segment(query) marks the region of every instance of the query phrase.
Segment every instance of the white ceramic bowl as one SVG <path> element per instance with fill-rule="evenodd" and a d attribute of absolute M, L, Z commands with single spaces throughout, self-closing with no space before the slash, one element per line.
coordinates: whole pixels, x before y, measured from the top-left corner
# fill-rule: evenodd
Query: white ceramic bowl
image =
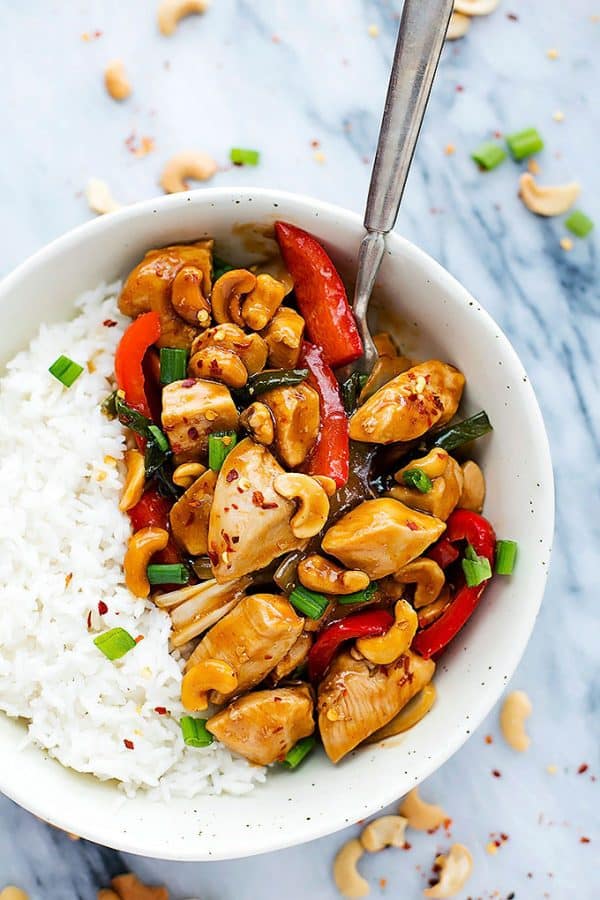
<path fill-rule="evenodd" d="M 25 726 L 0 715 L 0 789 L 11 798 L 46 821 L 105 845 L 148 856 L 181 860 L 202 860 L 241 857 L 308 841 L 341 828 L 380 809 L 423 780 L 463 744 L 502 693 L 526 646 L 541 602 L 548 566 L 553 528 L 553 479 L 547 439 L 535 395 L 515 351 L 492 319 L 457 281 L 421 250 L 392 233 L 378 282 L 375 305 L 383 324 L 394 329 L 408 355 L 425 360 L 431 354 L 457 365 L 467 376 L 467 388 L 461 411 L 467 415 L 485 407 L 496 431 L 478 447 L 488 487 L 485 511 L 500 535 L 520 542 L 516 575 L 492 582 L 475 616 L 445 654 L 436 672 L 437 701 L 431 713 L 411 731 L 382 745 L 360 749 L 335 768 L 318 752 L 297 772 L 274 770 L 264 785 L 245 797 L 205 797 L 162 804 L 141 796 L 124 802 L 115 785 L 69 771 L 35 747 L 23 748 Z M 359 215 L 306 197 L 259 189 L 214 189 L 177 195 L 137 205 L 79 227 L 35 254 L 0 285 L 0 362 L 6 361 L 34 335 L 41 321 L 56 321 L 71 315 L 75 298 L 85 290 L 124 275 L 149 248 L 210 235 L 216 238 L 219 255 L 241 262 L 248 260 L 248 224 L 285 219 L 316 234 L 350 282 L 363 227 Z"/>

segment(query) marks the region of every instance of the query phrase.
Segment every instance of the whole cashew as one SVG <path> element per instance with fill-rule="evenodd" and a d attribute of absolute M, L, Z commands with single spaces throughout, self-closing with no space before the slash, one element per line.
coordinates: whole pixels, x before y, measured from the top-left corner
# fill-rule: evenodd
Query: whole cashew
<path fill-rule="evenodd" d="M 494 11 L 499 4 L 500 0 L 454 0 L 454 11 L 469 16 L 481 16 L 488 15 Z"/>
<path fill-rule="evenodd" d="M 266 446 L 272 445 L 275 435 L 273 418 L 269 407 L 260 402 L 256 401 L 249 406 L 240 416 L 240 422 L 248 431 L 255 441 Z"/>
<path fill-rule="evenodd" d="M 169 892 L 165 887 L 159 886 L 152 886 L 144 884 L 140 881 L 134 873 L 129 872 L 115 877 L 111 880 L 111 886 L 120 900 L 169 900 Z"/>
<path fill-rule="evenodd" d="M 480 513 L 482 509 L 485 497 L 485 479 L 482 471 L 478 465 L 472 460 L 468 460 L 461 466 L 463 474 L 463 487 L 457 507 L 470 510 Z"/>
<path fill-rule="evenodd" d="M 143 454 L 138 449 L 131 449 L 126 451 L 124 455 L 127 472 L 122 494 L 119 504 L 120 511 L 126 511 L 130 509 L 138 503 L 142 496 L 145 483 L 145 467 Z"/>
<path fill-rule="evenodd" d="M 209 5 L 207 0 L 162 0 L 159 5 L 157 15 L 159 30 L 163 35 L 168 36 L 174 33 L 181 18 L 193 14 L 200 14 L 205 12 Z"/>
<path fill-rule="evenodd" d="M 241 297 L 251 292 L 256 284 L 256 277 L 246 269 L 236 269 L 224 273 L 215 283 L 212 288 L 211 301 L 213 316 L 217 323 L 226 323 L 232 321 L 241 328 L 246 326 L 241 314 Z"/>
<path fill-rule="evenodd" d="M 532 705 L 527 694 L 522 691 L 512 691 L 505 699 L 500 712 L 500 724 L 503 735 L 507 743 L 516 751 L 523 752 L 527 750 L 530 745 L 531 741 L 525 730 L 525 722 L 532 712 Z"/>
<path fill-rule="evenodd" d="M 406 584 L 415 583 L 414 608 L 419 609 L 435 601 L 439 595 L 445 582 L 445 574 L 439 565 L 434 560 L 422 557 L 399 569 L 392 577 L 392 580 L 400 584 Z"/>
<path fill-rule="evenodd" d="M 419 628 L 426 628 L 440 617 L 449 605 L 451 601 L 449 586 L 445 585 L 440 594 L 438 599 L 419 610 L 418 617 Z"/>
<path fill-rule="evenodd" d="M 99 215 L 103 215 L 120 209 L 122 205 L 114 199 L 107 184 L 102 180 L 95 178 L 90 178 L 85 189 L 85 196 L 91 211 Z"/>
<path fill-rule="evenodd" d="M 203 296 L 202 287 L 204 276 L 203 271 L 196 266 L 188 265 L 182 267 L 176 275 L 171 285 L 171 304 L 178 315 L 190 324 L 206 327 L 210 324 L 210 305 L 207 299 Z"/>
<path fill-rule="evenodd" d="M 189 361 L 188 370 L 190 376 L 207 379 L 217 380 L 232 388 L 242 388 L 248 380 L 248 372 L 242 361 L 234 351 L 219 347 L 207 347 L 194 354 Z"/>
<path fill-rule="evenodd" d="M 0 891 L 0 900 L 29 900 L 29 895 L 21 889 L 12 885 L 8 885 Z"/>
<path fill-rule="evenodd" d="M 360 838 L 363 848 L 369 852 L 378 852 L 389 846 L 403 848 L 405 844 L 405 831 L 408 823 L 406 818 L 396 815 L 386 815 L 378 818 L 369 823 L 362 831 Z"/>
<path fill-rule="evenodd" d="M 253 289 L 247 296 L 243 304 L 241 311 L 242 318 L 248 327 L 255 331 L 260 331 L 269 323 L 282 303 L 285 293 L 285 286 L 268 274 L 259 274 L 256 278 L 256 283 Z"/>
<path fill-rule="evenodd" d="M 450 818 L 441 806 L 427 803 L 420 798 L 418 788 L 415 788 L 404 797 L 399 808 L 399 814 L 408 820 L 408 826 L 420 831 L 431 831 L 437 828 Z"/>
<path fill-rule="evenodd" d="M 334 479 L 328 476 L 320 475 L 315 475 L 311 477 L 313 477 L 323 488 L 328 497 L 330 497 L 334 495 L 337 489 L 336 483 Z"/>
<path fill-rule="evenodd" d="M 125 582 L 129 590 L 137 597 L 144 598 L 150 594 L 150 585 L 147 575 L 147 567 L 153 554 L 166 548 L 170 536 L 166 530 L 152 526 L 148 526 L 139 530 L 130 537 L 124 559 L 124 568 Z"/>
<path fill-rule="evenodd" d="M 121 101 L 129 97 L 132 92 L 132 87 L 130 82 L 127 77 L 124 64 L 121 60 L 113 60 L 106 67 L 104 73 L 105 87 L 110 96 L 117 101 Z"/>
<path fill-rule="evenodd" d="M 187 489 L 206 471 L 206 467 L 202 464 L 197 462 L 187 462 L 180 465 L 173 471 L 172 479 L 173 483 L 178 486 Z"/>
<path fill-rule="evenodd" d="M 255 333 L 246 333 L 237 325 L 231 322 L 225 322 L 208 329 L 194 339 L 191 350 L 192 357 L 198 351 L 207 347 L 221 347 L 234 351 L 242 361 L 250 375 L 260 371 L 264 368 L 267 360 L 267 345 L 261 336 Z"/>
<path fill-rule="evenodd" d="M 464 37 L 470 28 L 470 17 L 461 13 L 454 11 L 451 16 L 446 36 L 446 40 L 455 40 Z"/>
<path fill-rule="evenodd" d="M 335 858 L 333 866 L 333 874 L 336 885 L 342 896 L 346 898 L 361 898 L 366 896 L 371 892 L 368 883 L 358 872 L 357 865 L 365 851 L 359 839 L 352 839 L 342 846 Z"/>
<path fill-rule="evenodd" d="M 356 648 L 366 659 L 375 664 L 387 665 L 395 661 L 408 650 L 419 625 L 417 615 L 411 605 L 406 601 L 401 599 L 395 604 L 395 622 L 387 632 L 379 637 L 359 638 L 356 642 Z"/>
<path fill-rule="evenodd" d="M 268 348 L 270 365 L 276 368 L 295 368 L 298 364 L 305 324 L 304 319 L 293 309 L 281 306 L 277 311 L 265 329 L 263 336 Z"/>
<path fill-rule="evenodd" d="M 560 215 L 566 212 L 574 205 L 580 194 L 581 190 L 579 183 L 575 182 L 554 186 L 539 186 L 531 173 L 526 172 L 521 175 L 519 182 L 519 196 L 527 208 L 538 215 L 548 217 Z"/>
<path fill-rule="evenodd" d="M 286 473 L 277 476 L 272 484 L 276 492 L 286 499 L 295 499 L 298 503 L 297 511 L 290 521 L 290 527 L 295 537 L 302 539 L 312 537 L 319 533 L 326 523 L 329 513 L 329 500 L 322 486 L 314 479 L 308 475 L 297 473 Z"/>
<path fill-rule="evenodd" d="M 217 165 L 214 159 L 207 154 L 199 151 L 190 150 L 181 152 L 173 156 L 165 165 L 161 175 L 160 183 L 165 193 L 174 193 L 189 190 L 189 184 L 185 179 L 190 178 L 194 180 L 204 181 L 213 177 L 217 170 Z"/>
<path fill-rule="evenodd" d="M 102 889 L 98 891 L 97 900 L 120 900 L 119 895 L 115 892 L 110 889 Z"/>
<path fill-rule="evenodd" d="M 348 570 L 328 559 L 318 554 L 311 554 L 298 563 L 297 575 L 302 585 L 307 589 L 327 594 L 342 595 L 348 595 L 365 589 L 371 580 L 364 572 L 357 570 Z"/>
<path fill-rule="evenodd" d="M 223 694 L 228 694 L 235 690 L 238 684 L 237 674 L 229 664 L 219 659 L 209 658 L 192 666 L 184 675 L 181 688 L 181 701 L 186 710 L 195 711 L 205 710 L 208 706 L 208 691 L 215 690 Z"/>
<path fill-rule="evenodd" d="M 436 865 L 441 868 L 440 877 L 438 883 L 423 891 L 424 896 L 441 900 L 454 897 L 462 890 L 472 872 L 473 864 L 472 856 L 467 848 L 460 844 L 454 844 L 450 849 L 449 854 L 436 857 Z"/>

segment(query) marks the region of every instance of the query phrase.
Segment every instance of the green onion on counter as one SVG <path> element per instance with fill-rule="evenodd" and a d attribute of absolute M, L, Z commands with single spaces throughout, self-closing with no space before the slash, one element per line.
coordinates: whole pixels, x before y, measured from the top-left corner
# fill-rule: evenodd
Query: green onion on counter
<path fill-rule="evenodd" d="M 534 128 L 529 128 L 506 136 L 506 142 L 514 159 L 518 161 L 531 156 L 541 151 L 544 146 L 544 142 L 538 131 Z"/>
<path fill-rule="evenodd" d="M 252 149 L 236 148 L 232 148 L 230 151 L 230 161 L 236 165 L 258 165 L 260 158 L 260 152 Z"/>
<path fill-rule="evenodd" d="M 587 236 L 594 228 L 594 223 L 589 217 L 579 210 L 574 210 L 564 222 L 565 227 L 572 233 L 578 237 L 583 238 Z"/>
<path fill-rule="evenodd" d="M 471 154 L 471 158 L 486 170 L 492 170 L 505 160 L 507 155 L 505 150 L 497 143 L 493 141 L 486 141 L 479 145 Z"/>

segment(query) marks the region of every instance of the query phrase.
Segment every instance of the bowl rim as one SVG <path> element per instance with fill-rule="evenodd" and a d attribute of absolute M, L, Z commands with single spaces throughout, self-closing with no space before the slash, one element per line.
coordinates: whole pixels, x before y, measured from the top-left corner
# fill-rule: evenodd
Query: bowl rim
<path fill-rule="evenodd" d="M 300 205 L 325 218 L 342 220 L 355 227 L 363 228 L 360 214 L 341 206 L 300 193 L 252 186 L 233 186 L 216 188 L 206 188 L 145 200 L 81 224 L 45 244 L 0 280 L 0 303 L 16 283 L 92 234 L 111 230 L 113 224 L 129 218 L 132 222 L 157 214 L 163 209 L 182 207 L 189 203 L 201 206 L 237 198 L 254 198 L 279 206 L 283 218 L 286 214 L 286 206 Z M 499 351 L 526 377 L 524 402 L 527 406 L 539 461 L 541 479 L 545 487 L 546 518 L 539 525 L 545 543 L 547 563 L 541 572 L 538 566 L 535 582 L 536 603 L 528 603 L 527 614 L 504 662 L 503 669 L 509 679 L 513 676 L 531 636 L 544 594 L 553 542 L 555 510 L 554 479 L 548 439 L 540 408 L 532 384 L 518 355 L 507 336 L 487 311 L 458 280 L 430 255 L 393 230 L 387 237 L 399 254 L 408 254 L 435 275 L 441 289 L 477 305 L 485 329 L 493 329 L 497 335 Z M 120 833 L 112 840 L 94 829 L 93 816 L 84 826 L 69 820 L 69 813 L 62 810 L 49 816 L 48 810 L 38 805 L 36 792 L 30 784 L 11 784 L 9 772 L 0 772 L 0 791 L 28 811 L 63 830 L 74 831 L 87 839 L 123 852 L 160 859 L 179 861 L 212 861 L 242 858 L 283 849 L 326 836 L 346 827 L 349 823 L 343 812 L 332 808 L 327 823 L 307 822 L 290 837 L 279 831 L 261 846 L 242 853 L 235 850 L 202 856 L 195 852 L 161 848 L 159 835 L 154 842 L 136 840 L 134 835 Z M 469 736 L 457 728 L 445 742 L 434 748 L 430 757 L 423 761 L 415 787 L 439 768 L 465 743 Z M 479 694 L 480 699 L 471 710 L 471 736 L 499 699 L 506 685 L 506 680 L 500 684 L 495 682 Z M 360 817 L 370 816 L 399 798 L 391 778 L 389 791 L 371 802 L 368 813 L 361 809 Z"/>

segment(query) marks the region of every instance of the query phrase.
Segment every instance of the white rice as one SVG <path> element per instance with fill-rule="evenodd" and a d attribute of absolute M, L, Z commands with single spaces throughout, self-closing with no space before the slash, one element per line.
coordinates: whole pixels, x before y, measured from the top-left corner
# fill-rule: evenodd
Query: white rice
<path fill-rule="evenodd" d="M 184 714 L 180 701 L 181 663 L 168 653 L 170 618 L 150 603 L 134 598 L 124 586 L 122 564 L 130 527 L 128 517 L 118 510 L 123 474 L 120 461 L 125 446 L 122 428 L 102 415 L 99 405 L 110 390 L 115 348 L 127 322 L 117 311 L 115 296 L 118 284 L 85 294 L 77 303 L 77 318 L 67 323 L 43 325 L 28 349 L 12 360 L 0 386 L 0 710 L 26 720 L 30 738 L 65 765 L 104 779 L 117 779 L 127 794 L 147 788 L 161 798 L 223 792 L 241 794 L 265 779 L 265 770 L 235 756 L 216 742 L 204 750 L 185 747 L 177 720 Z M 110 662 L 93 644 L 94 636 L 117 625 L 144 639 L 119 661 Z M 47 367 L 62 353 L 87 368 L 69 390 L 50 375 Z M 108 613 L 99 615 L 98 602 L 107 603 Z M 113 328 L 103 324 L 107 319 L 118 322 Z M 164 706 L 168 716 L 154 711 Z M 93 373 L 85 365 L 93 360 Z"/>

